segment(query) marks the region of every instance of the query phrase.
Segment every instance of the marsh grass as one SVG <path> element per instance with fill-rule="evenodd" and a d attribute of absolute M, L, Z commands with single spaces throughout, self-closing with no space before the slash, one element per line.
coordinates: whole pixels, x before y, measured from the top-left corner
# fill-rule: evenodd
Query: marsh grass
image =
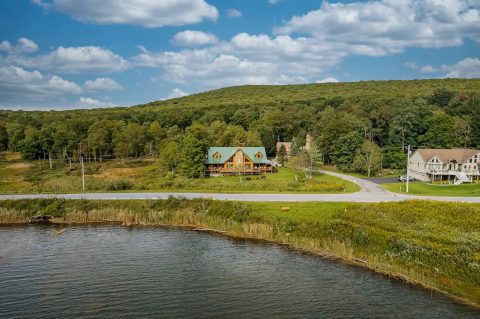
<path fill-rule="evenodd" d="M 370 204 L 328 203 L 288 203 L 290 210 L 286 212 L 280 209 L 287 203 L 247 203 L 171 197 L 167 200 L 97 201 L 53 199 L 15 200 L 0 201 L 0 223 L 25 222 L 38 213 L 47 213 L 56 217 L 55 221 L 60 223 L 79 222 L 104 222 L 108 220 L 118 221 L 127 226 L 140 225 L 185 225 L 226 231 L 232 236 L 261 239 L 286 244 L 292 249 L 298 249 L 318 255 L 357 264 L 396 278 L 480 303 L 480 205 L 423 201 Z"/>

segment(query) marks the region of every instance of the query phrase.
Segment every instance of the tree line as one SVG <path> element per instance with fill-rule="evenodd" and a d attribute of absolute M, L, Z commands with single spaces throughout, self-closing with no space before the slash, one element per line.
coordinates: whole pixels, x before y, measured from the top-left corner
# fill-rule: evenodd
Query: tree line
<path fill-rule="evenodd" d="M 84 157 L 100 161 L 106 158 L 124 159 L 130 157 L 158 158 L 165 170 L 176 170 L 188 177 L 200 177 L 203 170 L 202 163 L 210 146 L 265 146 L 268 156 L 275 156 L 277 141 L 295 141 L 299 148 L 305 147 L 307 133 L 312 136 L 312 143 L 321 155 L 321 162 L 335 165 L 345 171 L 357 171 L 372 174 L 381 168 L 402 169 L 406 164 L 405 154 L 407 145 L 417 148 L 451 148 L 455 147 L 480 148 L 480 98 L 478 80 L 447 80 L 406 81 L 342 83 L 276 87 L 252 86 L 224 89 L 167 101 L 154 102 L 129 108 L 42 112 L 0 111 L 0 151 L 20 152 L 23 159 L 60 159 L 66 162 Z M 390 87 L 400 86 L 404 91 L 392 88 L 386 93 L 377 90 Z"/>

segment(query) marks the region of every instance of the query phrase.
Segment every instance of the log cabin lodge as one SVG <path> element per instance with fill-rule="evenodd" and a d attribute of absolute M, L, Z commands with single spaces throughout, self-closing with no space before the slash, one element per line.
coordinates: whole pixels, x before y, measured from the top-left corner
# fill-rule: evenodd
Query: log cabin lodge
<path fill-rule="evenodd" d="M 267 159 L 266 152 L 264 147 L 213 147 L 209 149 L 207 157 L 204 163 L 204 171 L 206 177 L 225 176 L 235 175 L 239 173 L 243 175 L 259 175 L 267 173 L 273 173 L 275 170 L 272 165 L 271 161 Z"/>

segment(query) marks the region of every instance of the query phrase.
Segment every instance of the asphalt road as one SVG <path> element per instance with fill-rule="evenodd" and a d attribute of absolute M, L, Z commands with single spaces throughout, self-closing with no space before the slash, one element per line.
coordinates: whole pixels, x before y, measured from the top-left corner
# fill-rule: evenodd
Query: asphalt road
<path fill-rule="evenodd" d="M 372 182 L 376 184 L 393 183 L 400 183 L 400 181 L 398 181 L 398 177 L 391 177 L 387 178 L 361 178 L 363 179 Z"/>
<path fill-rule="evenodd" d="M 347 180 L 354 181 L 362 188 L 360 192 L 349 194 L 222 194 L 194 193 L 100 193 L 78 194 L 61 194 L 51 195 L 47 194 L 35 195 L 0 195 L 0 200 L 9 199 L 40 198 L 55 197 L 59 198 L 72 199 L 109 200 L 122 199 L 120 200 L 161 199 L 165 199 L 169 196 L 184 196 L 188 198 L 208 198 L 220 200 L 241 201 L 264 201 L 287 202 L 348 202 L 389 202 L 413 199 L 425 199 L 439 201 L 449 201 L 471 203 L 480 203 L 480 197 L 446 197 L 424 196 L 416 196 L 399 194 L 395 194 L 387 191 L 377 184 L 370 181 L 332 172 L 320 171 L 319 172 L 339 177 Z"/>

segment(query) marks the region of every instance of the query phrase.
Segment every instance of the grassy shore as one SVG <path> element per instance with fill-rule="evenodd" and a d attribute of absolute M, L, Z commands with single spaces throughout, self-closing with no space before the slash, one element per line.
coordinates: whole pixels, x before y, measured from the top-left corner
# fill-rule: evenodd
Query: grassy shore
<path fill-rule="evenodd" d="M 27 222 L 29 217 L 40 213 L 56 216 L 56 222 L 101 222 L 113 220 L 126 225 L 153 225 L 158 224 L 195 226 L 227 231 L 229 235 L 263 239 L 279 243 L 287 243 L 294 249 L 300 249 L 319 255 L 342 259 L 409 282 L 441 291 L 480 304 L 480 205 L 421 201 L 370 204 L 348 203 L 280 203 L 276 202 L 262 203 L 217 201 L 202 199 L 169 198 L 168 200 L 102 201 L 47 199 L 0 201 L 0 223 Z M 281 210 L 286 206 L 291 208 L 287 211 Z"/>
<path fill-rule="evenodd" d="M 480 196 L 480 183 L 467 184 L 457 185 L 435 185 L 419 182 L 415 182 L 413 183 L 409 183 L 409 194 L 415 195 L 434 196 L 440 196 L 463 197 L 476 197 Z M 382 187 L 392 192 L 400 193 L 400 187 L 402 187 L 402 193 L 405 193 L 406 189 L 406 184 L 392 183 L 394 184 L 381 184 Z"/>
<path fill-rule="evenodd" d="M 123 163 L 119 161 L 85 162 L 85 182 L 86 192 L 119 192 L 123 191 L 160 192 L 165 191 L 170 192 L 249 193 L 354 193 L 353 183 L 330 175 L 315 173 L 312 179 L 306 179 L 302 172 L 298 176 L 298 182 L 295 178 L 295 174 L 288 168 L 280 168 L 279 173 L 266 175 L 266 180 L 262 180 L 257 176 L 241 176 L 242 182 L 239 176 L 193 179 L 187 179 L 170 172 L 164 172 L 158 160 L 142 159 L 144 160 L 130 160 Z M 82 192 L 82 181 L 81 168 L 78 163 L 72 163 L 72 168 L 67 164 L 57 160 L 54 164 L 53 169 L 49 168 L 48 161 L 24 162 L 17 159 L 11 161 L 0 162 L 0 194 L 38 193 L 75 193 Z M 358 185 L 354 191 L 359 190 Z"/>

